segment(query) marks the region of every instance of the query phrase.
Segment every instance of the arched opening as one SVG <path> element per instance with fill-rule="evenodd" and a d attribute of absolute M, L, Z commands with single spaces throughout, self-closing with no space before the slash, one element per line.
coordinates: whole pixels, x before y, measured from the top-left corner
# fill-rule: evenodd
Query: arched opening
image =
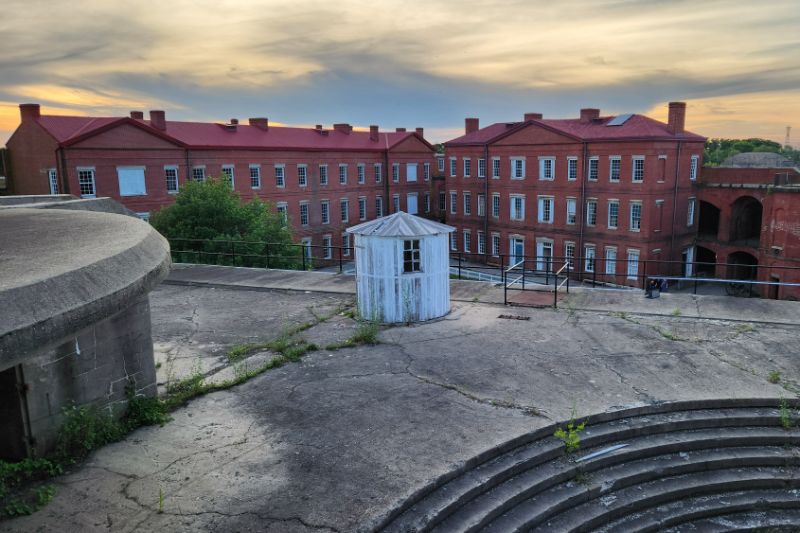
<path fill-rule="evenodd" d="M 700 200 L 700 204 L 698 226 L 698 236 L 701 238 L 711 239 L 716 240 L 719 232 L 720 213 L 720 209 L 708 202 Z"/>
<path fill-rule="evenodd" d="M 711 249 L 701 246 L 696 246 L 696 259 L 695 257 L 697 272 L 699 277 L 713 277 L 715 274 L 717 258 L 716 253 Z"/>
<path fill-rule="evenodd" d="M 739 198 L 735 201 L 732 207 L 732 213 L 730 233 L 730 242 L 734 242 L 753 247 L 758 247 L 760 242 L 761 227 L 762 221 L 762 213 L 763 209 L 761 203 L 753 197 L 747 196 Z"/>
<path fill-rule="evenodd" d="M 729 263 L 727 276 L 731 279 L 752 280 L 756 279 L 757 275 L 758 259 L 748 252 L 739 251 L 730 254 L 726 263 Z"/>

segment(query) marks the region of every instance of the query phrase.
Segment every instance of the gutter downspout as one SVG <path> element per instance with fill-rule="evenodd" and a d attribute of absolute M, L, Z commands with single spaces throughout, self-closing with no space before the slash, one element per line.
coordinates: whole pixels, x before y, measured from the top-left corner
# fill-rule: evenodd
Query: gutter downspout
<path fill-rule="evenodd" d="M 588 144 L 585 140 L 583 143 L 581 189 L 579 206 L 581 204 L 579 239 L 578 250 L 576 250 L 576 256 L 582 258 L 581 272 L 583 272 L 585 266 L 584 249 L 584 236 L 585 220 L 587 211 L 586 198 L 585 200 L 588 165 Z"/>
<path fill-rule="evenodd" d="M 384 133 L 385 142 L 384 159 L 384 166 L 385 174 L 382 170 L 383 177 L 385 199 L 384 203 L 385 207 L 384 211 L 388 214 L 393 213 L 393 202 L 391 202 L 389 182 L 390 178 L 389 155 L 388 134 Z"/>
<path fill-rule="evenodd" d="M 680 160 L 682 148 L 682 142 L 678 140 L 677 149 L 675 177 L 675 183 L 673 193 L 673 206 L 670 249 L 670 260 L 674 260 L 675 228 L 677 206 L 677 202 L 679 179 Z"/>
<path fill-rule="evenodd" d="M 488 213 L 491 205 L 489 194 L 489 184 L 491 164 L 489 157 L 489 150 L 488 143 L 484 143 L 484 148 L 484 211 L 484 259 L 488 256 L 487 252 L 488 246 L 491 242 L 491 238 L 489 232 L 489 217 Z"/>

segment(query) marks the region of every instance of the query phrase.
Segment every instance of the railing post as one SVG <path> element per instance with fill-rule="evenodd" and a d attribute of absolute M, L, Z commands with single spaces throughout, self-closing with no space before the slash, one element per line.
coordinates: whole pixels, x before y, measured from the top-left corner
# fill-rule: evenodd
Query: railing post
<path fill-rule="evenodd" d="M 522 263 L 522 290 L 525 290 L 525 274 L 526 260 L 523 256 Z"/>
<path fill-rule="evenodd" d="M 500 254 L 500 277 L 502 282 L 505 283 L 505 261 L 504 263 L 505 256 L 502 254 Z"/>
<path fill-rule="evenodd" d="M 593 258 L 592 283 L 592 288 L 596 288 L 596 284 L 597 264 L 596 258 L 597 257 Z"/>
<path fill-rule="evenodd" d="M 339 246 L 338 251 L 339 273 L 341 274 L 343 271 L 342 251 L 342 248 L 340 247 Z"/>
<path fill-rule="evenodd" d="M 231 240 L 230 243 L 230 253 L 232 261 L 232 266 L 236 266 L 235 255 L 235 241 Z"/>
<path fill-rule="evenodd" d="M 570 265 L 571 264 L 567 263 L 567 267 L 566 272 L 567 272 L 566 289 L 567 294 L 569 294 L 570 282 Z"/>
<path fill-rule="evenodd" d="M 698 274 L 696 265 L 695 264 L 693 271 L 694 282 L 693 293 L 695 295 L 697 294 L 698 282 Z"/>
<path fill-rule="evenodd" d="M 306 247 L 304 244 L 300 244 L 301 248 L 302 266 L 302 270 L 305 271 L 306 269 Z"/>
<path fill-rule="evenodd" d="M 460 252 L 458 252 L 458 279 L 461 280 L 462 264 L 462 253 Z"/>
<path fill-rule="evenodd" d="M 268 241 L 265 245 L 266 264 L 266 268 L 269 269 L 270 267 L 270 252 L 269 245 Z"/>
<path fill-rule="evenodd" d="M 644 259 L 643 262 L 642 284 L 642 288 L 646 291 L 647 277 L 647 264 L 648 260 Z"/>

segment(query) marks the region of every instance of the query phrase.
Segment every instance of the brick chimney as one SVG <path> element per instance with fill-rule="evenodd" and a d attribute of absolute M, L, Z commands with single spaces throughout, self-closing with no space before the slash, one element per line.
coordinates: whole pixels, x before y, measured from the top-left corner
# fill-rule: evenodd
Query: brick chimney
<path fill-rule="evenodd" d="M 580 123 L 589 123 L 596 119 L 599 119 L 600 115 L 600 110 L 595 108 L 582 108 L 580 111 Z"/>
<path fill-rule="evenodd" d="M 379 140 L 379 126 L 377 125 L 370 125 L 370 140 L 375 141 Z"/>
<path fill-rule="evenodd" d="M 237 125 L 239 124 L 239 120 L 236 118 L 231 118 L 230 120 L 230 124 L 233 125 Z"/>
<path fill-rule="evenodd" d="M 150 125 L 155 128 L 162 130 L 166 130 L 166 126 L 165 113 L 163 110 L 152 110 L 149 112 L 150 120 Z"/>
<path fill-rule="evenodd" d="M 333 124 L 333 127 L 334 131 L 340 132 L 346 134 L 347 134 L 351 133 L 352 129 L 353 129 L 351 125 L 347 123 L 335 123 L 337 124 Z"/>
<path fill-rule="evenodd" d="M 479 128 L 479 118 L 465 118 L 465 134 L 468 134 L 478 130 Z"/>
<path fill-rule="evenodd" d="M 396 130 L 396 132 L 406 132 L 406 128 L 402 127 L 397 127 Z"/>
<path fill-rule="evenodd" d="M 417 127 L 415 130 L 416 134 L 420 137 L 423 137 L 424 139 L 424 128 L 420 127 Z"/>
<path fill-rule="evenodd" d="M 144 113 L 141 111 L 130 111 L 130 118 L 137 120 L 144 120 Z"/>
<path fill-rule="evenodd" d="M 541 120 L 544 116 L 540 113 L 530 113 L 530 112 L 524 114 L 524 120 L 525 122 L 533 120 Z"/>
<path fill-rule="evenodd" d="M 322 130 L 322 126 L 321 124 L 317 124 L 316 126 L 315 124 L 315 130 L 319 132 L 323 131 Z"/>
<path fill-rule="evenodd" d="M 29 104 L 19 104 L 21 122 L 24 122 L 28 120 L 34 120 L 40 117 L 40 104 L 27 103 Z"/>
<path fill-rule="evenodd" d="M 269 123 L 268 118 L 249 118 L 249 125 L 254 126 L 265 131 L 269 129 Z"/>
<path fill-rule="evenodd" d="M 686 102 L 669 102 L 668 123 L 668 131 L 673 134 L 682 134 L 685 130 L 685 126 Z"/>

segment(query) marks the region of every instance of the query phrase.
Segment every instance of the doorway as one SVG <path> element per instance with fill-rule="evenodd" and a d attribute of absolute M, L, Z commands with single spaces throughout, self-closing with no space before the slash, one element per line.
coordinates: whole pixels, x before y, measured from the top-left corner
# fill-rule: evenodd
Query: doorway
<path fill-rule="evenodd" d="M 21 366 L 17 365 L 0 372 L 0 425 L 3 429 L 3 435 L 0 439 L 0 459 L 14 461 L 28 457 L 28 434 L 26 430 L 27 410 L 27 405 L 24 398 L 24 384 Z"/>
<path fill-rule="evenodd" d="M 509 261 L 510 266 L 516 264 L 524 259 L 524 239 L 516 237 L 512 237 L 510 240 L 510 249 L 511 251 Z"/>

